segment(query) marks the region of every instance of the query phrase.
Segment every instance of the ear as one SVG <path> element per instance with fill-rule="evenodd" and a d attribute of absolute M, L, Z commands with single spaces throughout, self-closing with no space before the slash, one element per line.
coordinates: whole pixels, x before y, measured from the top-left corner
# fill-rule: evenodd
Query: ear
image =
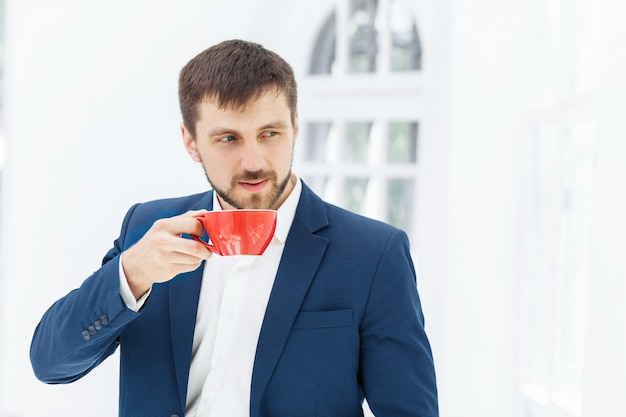
<path fill-rule="evenodd" d="M 182 137 L 185 148 L 191 157 L 195 162 L 201 162 L 201 158 L 199 154 L 197 149 L 195 140 L 193 136 L 189 130 L 186 126 L 184 122 L 180 125 Z"/>

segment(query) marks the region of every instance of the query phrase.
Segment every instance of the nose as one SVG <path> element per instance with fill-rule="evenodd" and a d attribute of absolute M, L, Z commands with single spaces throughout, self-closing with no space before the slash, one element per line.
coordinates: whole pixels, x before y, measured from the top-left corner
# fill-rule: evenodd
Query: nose
<path fill-rule="evenodd" d="M 262 146 L 259 142 L 255 140 L 247 141 L 244 144 L 241 157 L 241 168 L 246 171 L 250 171 L 253 172 L 265 169 L 266 165 L 265 158 Z"/>

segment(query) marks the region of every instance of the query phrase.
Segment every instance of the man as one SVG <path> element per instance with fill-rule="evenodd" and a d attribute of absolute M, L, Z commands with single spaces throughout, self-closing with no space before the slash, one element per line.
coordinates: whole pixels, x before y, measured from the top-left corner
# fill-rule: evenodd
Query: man
<path fill-rule="evenodd" d="M 351 213 L 321 201 L 290 169 L 298 130 L 297 95 L 293 70 L 281 57 L 257 44 L 233 39 L 213 46 L 192 59 L 181 71 L 179 85 L 183 142 L 192 159 L 202 165 L 213 190 L 202 194 L 138 204 L 129 209 L 114 247 L 106 254 L 101 268 L 47 311 L 34 333 L 30 357 L 36 376 L 46 383 L 70 383 L 84 376 L 120 347 L 119 416 L 231 416 L 340 417 L 361 416 L 364 397 L 376 416 L 438 416 L 433 360 L 426 335 L 406 233 L 390 226 Z M 196 217 L 206 210 L 265 208 L 278 210 L 277 231 L 262 257 L 223 257 L 211 254 L 204 246 L 188 237 L 205 233 Z"/>

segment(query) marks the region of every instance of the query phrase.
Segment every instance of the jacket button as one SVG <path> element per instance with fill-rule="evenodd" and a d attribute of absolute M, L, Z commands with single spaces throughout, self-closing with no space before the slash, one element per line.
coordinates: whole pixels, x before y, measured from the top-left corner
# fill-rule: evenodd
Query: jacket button
<path fill-rule="evenodd" d="M 107 315 L 103 314 L 100 318 L 100 322 L 105 326 L 109 323 Z"/>
<path fill-rule="evenodd" d="M 100 320 L 96 320 L 94 323 L 94 326 L 96 330 L 101 330 L 102 328 L 102 324 Z"/>
<path fill-rule="evenodd" d="M 82 332 L 82 336 L 84 340 L 88 341 L 91 337 L 91 336 L 88 330 L 83 330 Z"/>

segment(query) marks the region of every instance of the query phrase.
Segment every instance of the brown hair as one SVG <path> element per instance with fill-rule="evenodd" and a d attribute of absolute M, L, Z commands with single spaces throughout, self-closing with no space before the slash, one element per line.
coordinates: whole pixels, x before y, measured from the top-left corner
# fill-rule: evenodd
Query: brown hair
<path fill-rule="evenodd" d="M 183 122 L 195 138 L 195 126 L 199 118 L 198 105 L 203 99 L 216 99 L 220 108 L 227 109 L 242 109 L 250 100 L 255 99 L 273 87 L 280 93 L 284 94 L 291 112 L 292 123 L 294 121 L 297 105 L 297 86 L 291 66 L 277 54 L 256 43 L 240 40 L 228 40 L 208 48 L 189 61 L 180 72 L 178 93 Z"/>

